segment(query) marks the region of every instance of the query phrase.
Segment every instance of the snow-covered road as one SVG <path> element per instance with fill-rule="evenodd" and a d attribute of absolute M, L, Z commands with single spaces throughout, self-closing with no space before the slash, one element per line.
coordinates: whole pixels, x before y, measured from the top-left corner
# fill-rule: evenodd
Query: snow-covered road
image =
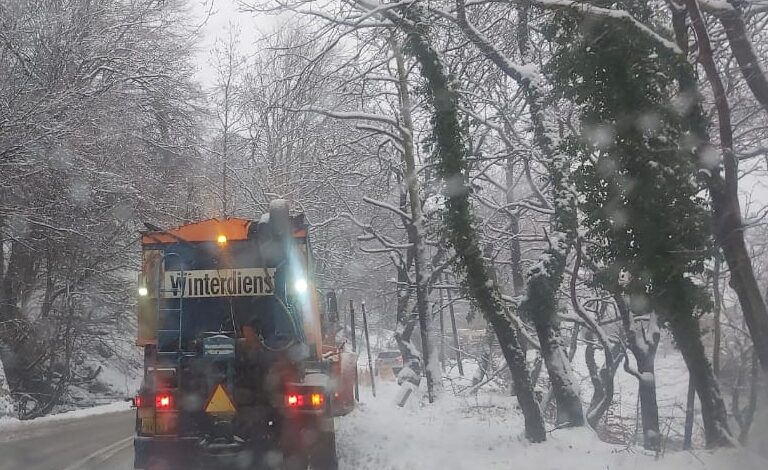
<path fill-rule="evenodd" d="M 124 411 L 95 414 L 76 414 L 58 419 L 44 419 L 39 422 L 5 423 L 0 428 L 0 470 L 79 470 L 104 469 L 127 470 L 132 468 L 133 456 L 132 440 L 134 428 L 134 412 Z"/>
<path fill-rule="evenodd" d="M 394 404 L 396 389 L 393 383 L 379 382 L 377 398 L 372 397 L 366 387 L 361 387 L 361 404 L 352 414 L 337 419 L 337 442 L 341 469 L 348 470 L 661 470 L 764 470 L 768 463 L 742 449 L 713 453 L 705 451 L 669 453 L 658 459 L 637 449 L 601 443 L 591 430 L 554 430 L 545 444 L 530 445 L 521 437 L 522 423 L 515 409 L 514 398 L 492 393 L 482 393 L 478 396 L 456 397 L 446 392 L 436 404 L 426 405 L 415 398 L 403 409 Z M 86 411 L 24 423 L 0 422 L 0 470 L 78 470 L 105 469 L 126 470 L 132 468 L 133 413 L 122 404 L 99 409 L 100 414 Z"/>

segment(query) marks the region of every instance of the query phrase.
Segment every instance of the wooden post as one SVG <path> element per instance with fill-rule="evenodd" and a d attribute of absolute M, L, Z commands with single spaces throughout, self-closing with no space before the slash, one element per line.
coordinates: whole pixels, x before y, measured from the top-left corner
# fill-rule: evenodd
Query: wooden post
<path fill-rule="evenodd" d="M 439 289 L 439 308 L 440 342 L 440 346 L 439 357 L 441 365 L 441 369 L 445 372 L 445 364 L 446 360 L 445 353 L 445 337 L 444 314 L 444 304 L 443 293 L 442 289 Z"/>
<path fill-rule="evenodd" d="M 353 352 L 357 353 L 356 338 L 356 332 L 353 302 L 350 298 L 349 302 L 350 320 L 350 325 L 352 345 Z M 359 384 L 357 368 L 357 361 L 355 364 L 355 379 L 354 394 L 355 400 L 359 402 Z"/>
<path fill-rule="evenodd" d="M 692 436 L 693 430 L 695 409 L 694 405 L 695 395 L 695 386 L 692 377 L 689 377 L 689 382 L 686 407 L 686 413 L 684 435 L 683 450 L 690 450 L 692 447 Z"/>
<path fill-rule="evenodd" d="M 720 252 L 719 248 L 715 253 L 714 261 L 713 278 L 714 306 L 713 310 L 714 316 L 714 332 L 713 355 L 712 361 L 713 373 L 717 379 L 720 374 L 720 365 L 721 333 L 721 315 L 722 301 L 720 287 L 720 279 L 721 267 Z"/>
<path fill-rule="evenodd" d="M 458 336 L 454 309 L 450 289 L 446 289 L 449 310 L 452 330 L 454 346 L 456 357 L 458 369 L 460 376 L 464 376 L 463 364 L 462 363 L 462 358 Z"/>
<path fill-rule="evenodd" d="M 366 343 L 367 352 L 368 358 L 368 365 L 371 382 L 372 394 L 374 398 L 376 396 L 375 385 L 375 378 L 373 372 L 372 360 L 370 346 L 369 335 L 365 303 L 364 300 L 361 304 L 363 318 L 364 328 L 364 332 Z"/>

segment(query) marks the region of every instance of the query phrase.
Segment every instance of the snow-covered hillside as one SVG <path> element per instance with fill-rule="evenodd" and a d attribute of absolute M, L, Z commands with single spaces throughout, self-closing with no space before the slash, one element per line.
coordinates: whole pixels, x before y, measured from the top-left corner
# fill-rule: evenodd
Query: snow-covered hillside
<path fill-rule="evenodd" d="M 29 420 L 20 420 L 14 417 L 0 417 L 0 429 L 9 437 L 13 437 L 14 434 L 25 428 L 44 426 L 51 423 L 58 422 L 70 421 L 107 414 L 127 411 L 131 409 L 131 403 L 127 401 L 118 401 L 105 404 L 45 416 Z"/>
<path fill-rule="evenodd" d="M 665 448 L 680 448 L 683 436 L 688 385 L 688 370 L 679 351 L 674 347 L 671 335 L 662 334 L 655 365 L 655 378 L 657 386 L 657 398 L 662 438 Z M 606 419 L 611 420 L 614 434 L 611 438 L 621 442 L 642 444 L 642 431 L 639 425 L 638 380 L 620 367 L 616 374 L 614 396 L 610 410 Z M 593 392 L 584 358 L 583 349 L 581 346 L 574 357 L 573 365 L 574 371 L 580 381 L 580 389 L 583 402 L 588 403 Z M 699 401 L 695 400 L 696 415 L 693 438 L 694 447 L 704 447 L 704 440 Z"/>
<path fill-rule="evenodd" d="M 510 470 L 636 470 L 652 468 L 656 470 L 755 470 L 768 468 L 768 461 L 744 449 L 716 451 L 669 452 L 657 458 L 637 447 L 611 445 L 600 441 L 594 431 L 587 428 L 551 430 L 545 444 L 531 444 L 524 439 L 522 419 L 515 407 L 516 399 L 493 392 L 481 392 L 475 397 L 456 397 L 448 391 L 434 404 L 428 405 L 412 399 L 403 409 L 394 404 L 398 388 L 391 382 L 377 382 L 377 397 L 372 397 L 369 388 L 361 387 L 361 404 L 349 415 L 337 420 L 337 444 L 342 469 L 371 470 Z"/>

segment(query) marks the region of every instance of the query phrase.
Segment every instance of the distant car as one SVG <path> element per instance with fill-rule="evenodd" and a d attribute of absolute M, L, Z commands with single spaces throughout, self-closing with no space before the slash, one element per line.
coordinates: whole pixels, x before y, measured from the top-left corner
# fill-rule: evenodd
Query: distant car
<path fill-rule="evenodd" d="M 392 372 L 394 368 L 401 368 L 403 364 L 403 360 L 400 351 L 394 350 L 382 351 L 376 356 L 374 370 L 375 375 L 379 375 L 381 371 Z"/>

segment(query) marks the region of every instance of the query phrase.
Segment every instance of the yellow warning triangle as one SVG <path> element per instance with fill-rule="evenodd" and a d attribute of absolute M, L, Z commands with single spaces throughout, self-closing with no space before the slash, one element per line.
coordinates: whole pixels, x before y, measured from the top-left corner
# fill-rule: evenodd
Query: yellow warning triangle
<path fill-rule="evenodd" d="M 205 408 L 205 413 L 216 414 L 233 414 L 235 411 L 235 407 L 229 395 L 221 383 L 216 386 L 216 387 Z"/>

